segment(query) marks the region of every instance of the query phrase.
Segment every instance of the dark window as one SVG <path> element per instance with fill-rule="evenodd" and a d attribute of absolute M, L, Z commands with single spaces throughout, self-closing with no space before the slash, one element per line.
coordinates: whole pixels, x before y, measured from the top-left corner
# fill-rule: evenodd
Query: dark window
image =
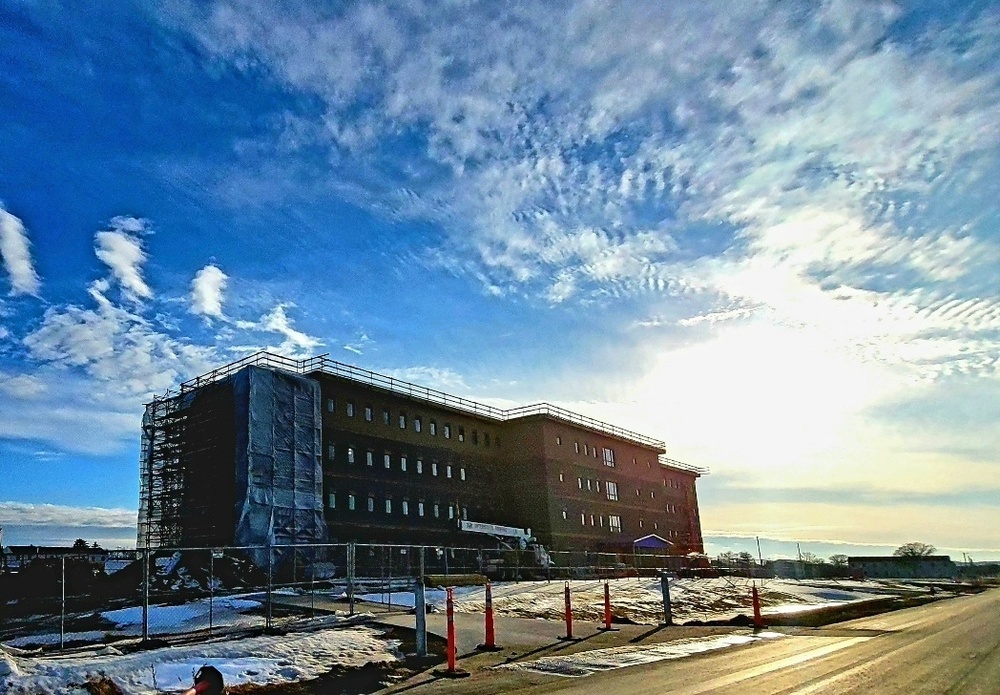
<path fill-rule="evenodd" d="M 471 435 L 471 440 L 473 445 L 478 445 L 479 443 L 479 439 L 477 430 L 472 430 Z"/>
<path fill-rule="evenodd" d="M 348 494 L 348 508 L 350 511 L 354 511 L 356 506 L 356 498 L 354 494 Z"/>
<path fill-rule="evenodd" d="M 391 421 L 391 415 L 389 409 L 385 408 L 382 412 L 382 420 L 384 425 L 389 425 Z"/>
<path fill-rule="evenodd" d="M 451 435 L 451 428 L 450 424 L 445 424 L 443 427 L 443 435 L 446 439 L 450 439 Z"/>
<path fill-rule="evenodd" d="M 431 436 L 437 436 L 437 423 L 432 419 L 429 423 L 429 432 Z"/>
<path fill-rule="evenodd" d="M 373 407 L 369 405 L 366 405 L 364 411 L 364 417 L 366 421 L 371 422 L 373 421 Z"/>
<path fill-rule="evenodd" d="M 398 420 L 400 429 L 406 429 L 406 413 L 400 413 Z"/>
<path fill-rule="evenodd" d="M 367 508 L 369 512 L 373 512 L 374 511 L 374 507 L 375 501 L 373 496 L 369 495 L 367 499 Z"/>
<path fill-rule="evenodd" d="M 353 401 L 348 401 L 346 405 L 346 413 L 348 417 L 355 417 L 355 406 Z"/>
<path fill-rule="evenodd" d="M 460 426 L 459 428 L 458 426 L 458 439 L 461 443 L 465 441 L 465 434 L 464 427 Z"/>
<path fill-rule="evenodd" d="M 326 402 L 326 407 L 327 411 L 331 413 L 335 412 L 335 398 L 329 398 Z"/>
<path fill-rule="evenodd" d="M 421 418 L 418 416 L 414 418 L 414 428 L 417 433 L 421 432 L 422 428 L 422 422 Z"/>

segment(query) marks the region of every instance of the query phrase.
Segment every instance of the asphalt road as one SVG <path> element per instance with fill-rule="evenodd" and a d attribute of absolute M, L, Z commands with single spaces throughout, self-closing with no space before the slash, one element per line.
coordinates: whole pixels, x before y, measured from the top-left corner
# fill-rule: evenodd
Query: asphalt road
<path fill-rule="evenodd" d="M 546 692 L 644 695 L 656 693 L 695 695 L 741 691 L 764 695 L 780 693 L 789 695 L 867 693 L 1000 693 L 1000 589 L 981 594 L 933 603 L 926 606 L 840 624 L 836 629 L 766 641 L 706 656 L 605 673 L 555 684 L 563 687 L 543 688 Z"/>
<path fill-rule="evenodd" d="M 535 673 L 510 674 L 483 668 L 464 681 L 411 682 L 398 690 L 421 692 L 484 693 L 498 692 L 623 695 L 743 693 L 758 695 L 781 694 L 912 693 L 1000 693 L 1000 589 L 942 601 L 919 607 L 843 623 L 823 629 L 799 629 L 784 637 L 681 659 L 604 672 L 580 678 L 564 678 Z"/>

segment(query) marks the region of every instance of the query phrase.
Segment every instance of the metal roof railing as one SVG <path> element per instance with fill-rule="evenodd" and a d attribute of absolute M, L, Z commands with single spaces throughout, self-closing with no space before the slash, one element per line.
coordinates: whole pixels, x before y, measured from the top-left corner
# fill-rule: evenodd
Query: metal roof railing
<path fill-rule="evenodd" d="M 685 463 L 668 457 L 664 455 L 660 455 L 658 458 L 659 463 L 664 466 L 680 470 L 688 473 L 692 473 L 698 476 L 706 475 L 709 473 L 709 469 L 704 467 L 700 467 Z"/>
<path fill-rule="evenodd" d="M 399 395 L 498 421 L 506 421 L 536 416 L 546 416 L 655 449 L 666 450 L 663 441 L 546 403 L 540 403 L 508 409 L 502 409 L 401 380 L 393 377 L 332 360 L 326 354 L 299 360 L 261 351 L 184 382 L 180 386 L 180 394 L 223 379 L 248 366 L 257 366 L 285 371 L 301 375 L 319 372 L 361 383 Z M 668 464 L 694 472 L 702 470 L 679 462 Z M 169 391 L 162 398 L 168 398 L 175 394 Z"/>

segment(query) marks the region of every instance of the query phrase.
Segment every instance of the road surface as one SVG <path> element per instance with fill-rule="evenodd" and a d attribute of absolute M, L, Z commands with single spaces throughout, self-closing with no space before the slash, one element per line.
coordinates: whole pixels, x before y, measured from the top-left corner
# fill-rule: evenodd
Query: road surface
<path fill-rule="evenodd" d="M 479 670 L 463 682 L 428 681 L 409 685 L 417 694 L 439 690 L 457 693 L 500 692 L 621 695 L 649 695 L 665 693 L 688 695 L 743 693 L 757 695 L 781 694 L 788 695 L 867 693 L 891 694 L 896 693 L 1000 693 L 1000 589 L 966 596 L 814 630 L 801 629 L 785 637 L 681 659 L 604 672 L 580 678 L 565 678 L 533 673 L 510 675 L 490 669 Z"/>

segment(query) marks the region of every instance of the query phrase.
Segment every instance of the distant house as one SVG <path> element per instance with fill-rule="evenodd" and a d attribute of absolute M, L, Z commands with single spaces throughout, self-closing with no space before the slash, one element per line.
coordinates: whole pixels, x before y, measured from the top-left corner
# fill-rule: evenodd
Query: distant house
<path fill-rule="evenodd" d="M 921 557 L 893 556 L 860 556 L 848 558 L 848 568 L 851 576 L 863 578 L 951 578 L 956 575 L 957 567 L 950 557 L 941 554 Z"/>

